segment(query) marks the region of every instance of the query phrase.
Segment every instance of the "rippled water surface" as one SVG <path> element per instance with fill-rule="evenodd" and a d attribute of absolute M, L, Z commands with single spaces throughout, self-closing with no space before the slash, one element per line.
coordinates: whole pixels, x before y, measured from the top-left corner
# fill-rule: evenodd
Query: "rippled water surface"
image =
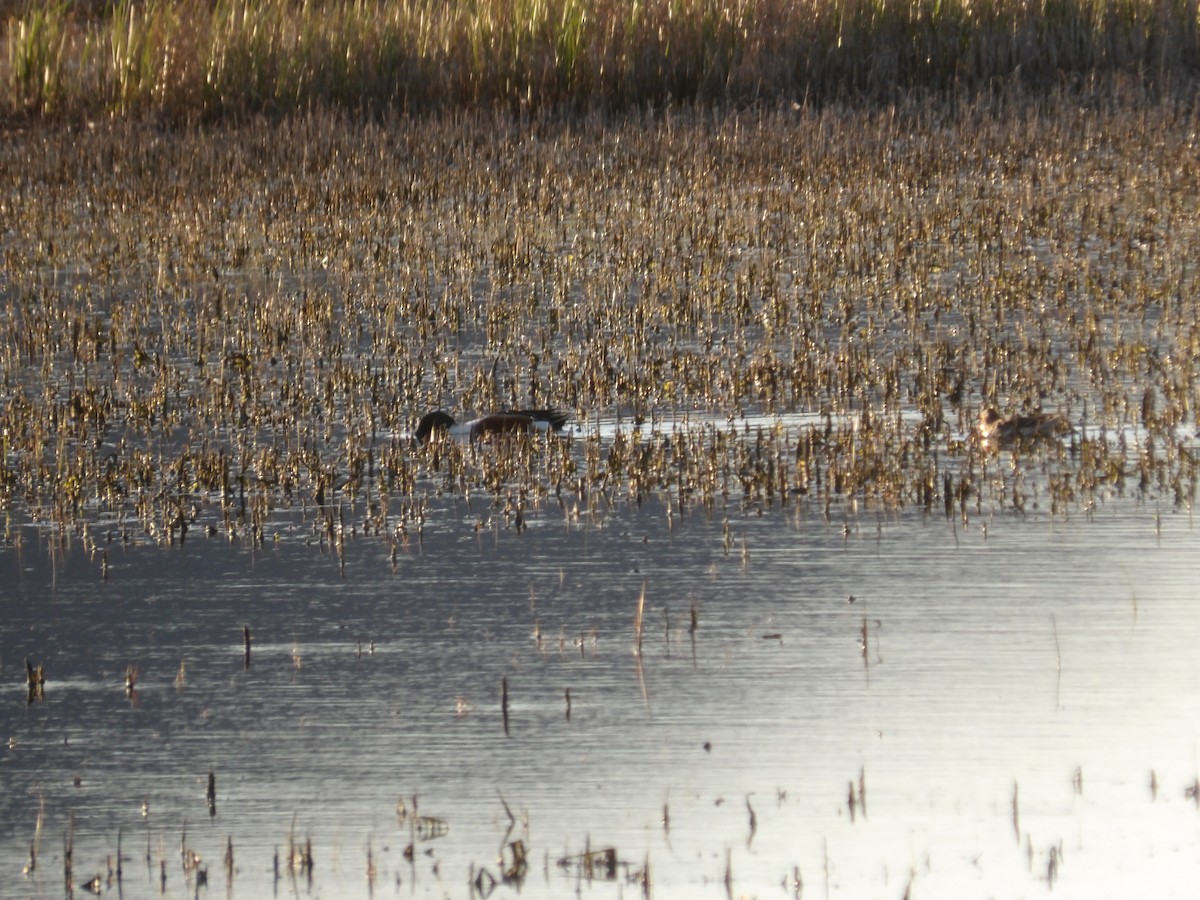
<path fill-rule="evenodd" d="M 280 522 L 263 549 L 197 536 L 176 547 L 108 544 L 108 578 L 81 546 L 18 530 L 0 552 L 3 670 L 0 895 L 62 896 L 68 832 L 75 889 L 96 875 L 110 891 L 119 841 L 123 896 L 392 896 L 653 897 L 1072 896 L 1189 895 L 1200 875 L 1200 819 L 1195 794 L 1200 693 L 1197 533 L 1189 515 L 1126 499 L 1069 519 L 983 511 L 972 520 L 843 510 L 831 521 L 802 504 L 760 514 L 671 517 L 656 499 L 589 522 L 572 521 L 551 501 L 535 511 L 522 534 L 456 497 L 435 504 L 424 538 L 391 558 L 383 541 L 349 537 L 343 567 L 300 520 Z M 23 657 L 46 661 L 45 699 L 27 702 Z M 502 880 L 518 840 L 527 857 L 523 877 Z M 645 586 L 642 659 L 634 655 L 635 614 Z M 138 667 L 134 696 L 124 690 L 127 666 Z M 215 811 L 206 802 L 209 772 L 214 773 Z M 247 666 L 242 627 L 254 635 Z"/>

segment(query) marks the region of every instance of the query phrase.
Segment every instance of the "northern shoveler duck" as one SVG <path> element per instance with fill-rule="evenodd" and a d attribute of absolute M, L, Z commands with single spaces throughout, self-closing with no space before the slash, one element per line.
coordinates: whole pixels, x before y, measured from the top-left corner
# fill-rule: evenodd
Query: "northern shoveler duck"
<path fill-rule="evenodd" d="M 414 435 L 417 443 L 424 443 L 435 430 L 443 430 L 453 437 L 475 440 L 494 435 L 521 433 L 557 432 L 562 430 L 569 418 L 569 414 L 553 409 L 535 410 L 512 410 L 486 414 L 466 422 L 458 423 L 451 415 L 441 410 L 428 413 L 421 418 Z"/>
<path fill-rule="evenodd" d="M 1025 441 L 1052 440 L 1070 432 L 1072 429 L 1068 421 L 1060 414 L 1042 413 L 1019 415 L 1003 418 L 995 408 L 988 406 L 981 408 L 978 432 L 981 441 L 994 443 L 1002 447 L 1009 446 L 1019 440 Z"/>

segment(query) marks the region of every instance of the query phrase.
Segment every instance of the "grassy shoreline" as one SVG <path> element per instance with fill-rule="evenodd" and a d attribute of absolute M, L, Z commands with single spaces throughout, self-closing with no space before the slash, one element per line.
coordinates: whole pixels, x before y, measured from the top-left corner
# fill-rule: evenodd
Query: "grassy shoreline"
<path fill-rule="evenodd" d="M 154 115 L 184 121 L 332 106 L 359 111 L 421 112 L 450 108 L 615 110 L 678 103 L 773 104 L 855 99 L 889 100 L 906 91 L 988 90 L 1015 87 L 1039 90 L 1066 84 L 1103 84 L 1116 74 L 1156 85 L 1192 81 L 1200 72 L 1200 34 L 1196 0 L 994 0 L 982 4 L 964 0 L 785 2 L 781 0 L 608 0 L 451 0 L 372 4 L 343 0 L 303 4 L 281 0 L 188 0 L 182 3 L 64 2 L 14 4 L 0 18 L 0 118 Z"/>

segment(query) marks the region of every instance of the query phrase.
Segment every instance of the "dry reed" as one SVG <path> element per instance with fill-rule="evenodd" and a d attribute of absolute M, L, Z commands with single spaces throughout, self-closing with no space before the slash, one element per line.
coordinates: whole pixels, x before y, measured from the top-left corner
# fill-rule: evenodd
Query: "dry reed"
<path fill-rule="evenodd" d="M 315 540 L 339 552 L 349 534 L 376 535 L 399 547 L 421 539 L 431 504 L 443 493 L 483 499 L 517 533 L 535 509 L 554 502 L 571 523 L 629 503 L 665 500 L 675 514 L 809 505 L 827 514 L 842 502 L 970 515 L 986 502 L 1068 516 L 1128 490 L 1190 508 L 1196 494 L 1197 314 L 1196 106 L 1191 95 L 1151 96 L 1134 87 L 1129 95 L 1085 105 L 1069 92 L 1047 98 L 765 111 L 716 116 L 697 111 L 569 119 L 480 114 L 367 122 L 330 112 L 167 131 L 124 122 L 16 132 L 0 146 L 0 213 L 13 226 L 0 242 L 0 507 L 10 518 L 77 535 L 101 560 L 108 540 L 178 542 L 206 535 L 262 544 L 281 510 L 309 511 Z M 562 441 L 412 447 L 411 426 L 425 409 L 556 404 L 574 411 L 580 430 Z M 982 401 L 1064 413 L 1077 430 L 1066 440 L 998 456 L 968 439 Z M 598 437 L 596 418 L 621 421 L 612 439 Z"/>
<path fill-rule="evenodd" d="M 364 3 L 347 0 L 303 4 L 288 0 L 189 0 L 183 3 L 42 2 L 11 3 L 0 38 L 0 109 L 11 115 L 91 116 L 153 113 L 187 121 L 258 111 L 302 110 L 326 104 L 364 110 L 464 107 L 619 109 L 695 101 L 737 104 L 861 97 L 888 99 L 910 89 L 990 89 L 998 83 L 1040 88 L 1120 70 L 1159 81 L 1195 76 L 1199 47 L 1196 4 L 1190 0 L 1047 0 L 1043 2 L 944 0 L 898 3 L 858 0 L 788 3 L 777 0 L 652 0 L 648 3 L 539 0 Z"/>

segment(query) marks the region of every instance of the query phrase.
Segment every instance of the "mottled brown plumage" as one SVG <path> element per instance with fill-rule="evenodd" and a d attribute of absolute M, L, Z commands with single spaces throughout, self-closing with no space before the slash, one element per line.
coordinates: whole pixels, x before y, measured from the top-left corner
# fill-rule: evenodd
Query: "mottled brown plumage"
<path fill-rule="evenodd" d="M 1001 447 L 1009 446 L 1018 441 L 1052 440 L 1070 432 L 1072 428 L 1065 418 L 1057 414 L 1043 413 L 1016 415 L 1004 419 L 994 407 L 983 407 L 980 412 L 978 435 L 982 441 L 995 444 Z"/>

